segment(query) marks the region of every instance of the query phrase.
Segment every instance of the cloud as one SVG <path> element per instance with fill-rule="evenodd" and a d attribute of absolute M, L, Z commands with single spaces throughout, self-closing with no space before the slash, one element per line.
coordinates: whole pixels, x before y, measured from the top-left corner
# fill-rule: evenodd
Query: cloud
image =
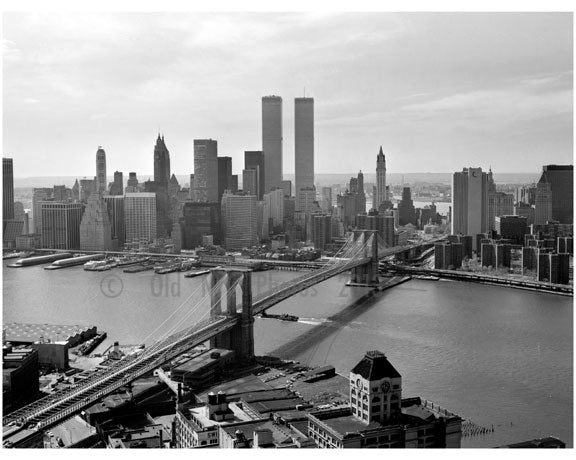
<path fill-rule="evenodd" d="M 98 120 L 103 119 L 108 117 L 108 114 L 106 113 L 98 113 L 90 115 L 89 119 L 92 120 Z"/>

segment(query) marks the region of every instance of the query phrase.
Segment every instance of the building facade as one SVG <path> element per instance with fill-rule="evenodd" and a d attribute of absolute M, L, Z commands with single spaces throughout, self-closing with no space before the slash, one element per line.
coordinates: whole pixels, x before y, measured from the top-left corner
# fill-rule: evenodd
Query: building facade
<path fill-rule="evenodd" d="M 263 193 L 267 192 L 273 188 L 280 187 L 283 177 L 283 137 L 282 114 L 282 98 L 278 96 L 266 96 L 262 98 L 262 150 L 264 157 L 264 179 L 265 183 Z"/>
<path fill-rule="evenodd" d="M 251 169 L 256 171 L 258 186 L 258 199 L 262 200 L 265 188 L 265 175 L 264 156 L 262 151 L 245 151 L 244 154 L 245 163 L 244 165 L 244 169 L 249 170 Z"/>
<path fill-rule="evenodd" d="M 301 189 L 306 189 L 314 187 L 314 98 L 295 98 L 295 193 L 298 201 L 298 197 Z"/>
<path fill-rule="evenodd" d="M 227 251 L 237 251 L 247 247 L 251 247 L 258 244 L 257 212 L 256 208 L 257 198 L 255 195 L 245 195 L 225 193 L 222 199 L 221 206 L 221 220 L 223 225 L 224 235 L 224 245 Z"/>
<path fill-rule="evenodd" d="M 107 184 L 106 159 L 106 155 L 104 149 L 99 145 L 96 155 L 96 191 L 101 194 L 107 190 Z"/>
<path fill-rule="evenodd" d="M 13 159 L 9 158 L 3 158 L 3 216 L 2 214 L 4 220 L 13 219 L 14 217 L 14 196 L 13 173 Z"/>
<path fill-rule="evenodd" d="M 126 242 L 130 243 L 143 241 L 148 242 L 154 241 L 157 237 L 156 230 L 157 230 L 156 209 L 156 194 L 149 192 L 144 192 L 140 193 L 126 193 L 124 197 L 124 208 L 125 222 Z"/>
<path fill-rule="evenodd" d="M 84 203 L 56 202 L 46 201 L 40 203 L 42 232 L 42 247 L 53 249 L 80 249 L 80 225 L 84 210 Z"/>
<path fill-rule="evenodd" d="M 109 251 L 114 249 L 112 241 L 112 225 L 110 221 L 107 204 L 99 194 L 94 194 L 89 199 L 84 212 L 80 225 L 80 249 L 90 251 Z"/>
<path fill-rule="evenodd" d="M 194 188 L 193 186 L 194 201 L 205 202 L 218 202 L 218 168 L 217 145 L 217 141 L 210 139 L 196 139 L 194 142 Z"/>
<path fill-rule="evenodd" d="M 377 156 L 376 177 L 377 184 L 376 187 L 376 197 L 374 202 L 373 207 L 378 210 L 380 206 L 387 200 L 386 187 L 386 161 L 385 156 L 383 153 L 382 146 L 380 146 L 380 150 Z"/>

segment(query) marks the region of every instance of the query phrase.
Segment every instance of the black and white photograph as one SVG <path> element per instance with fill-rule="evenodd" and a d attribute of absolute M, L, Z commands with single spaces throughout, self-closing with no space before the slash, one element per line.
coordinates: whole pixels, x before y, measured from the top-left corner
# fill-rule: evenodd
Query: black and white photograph
<path fill-rule="evenodd" d="M 105 2 L 82 9 L 69 2 L 7 2 L 2 11 L 2 240 L 3 450 L 19 457 L 18 449 L 199 449 L 198 458 L 215 458 L 217 449 L 462 449 L 574 448 L 573 199 L 573 102 L 574 16 L 569 2 L 535 2 L 522 12 L 508 2 L 458 11 L 452 1 L 413 8 L 360 1 L 332 5 L 310 2 L 190 4 L 170 1 Z"/>

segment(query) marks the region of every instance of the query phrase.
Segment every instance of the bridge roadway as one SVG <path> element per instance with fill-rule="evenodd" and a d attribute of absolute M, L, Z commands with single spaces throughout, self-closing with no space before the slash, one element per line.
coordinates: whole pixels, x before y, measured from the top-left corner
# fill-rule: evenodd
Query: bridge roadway
<path fill-rule="evenodd" d="M 198 345 L 221 333 L 231 329 L 239 322 L 239 317 L 232 318 L 220 316 L 172 335 L 138 355 L 129 356 L 108 368 L 98 370 L 88 379 L 80 383 L 76 387 L 58 391 L 5 416 L 3 420 L 4 426 L 12 422 L 28 426 L 32 425 L 39 429 L 44 429 L 59 423 L 105 396 Z M 253 315 L 259 314 L 289 297 L 331 277 L 368 262 L 370 258 L 363 258 L 344 263 L 337 263 L 331 267 L 310 273 L 281 284 L 273 289 L 253 298 Z"/>

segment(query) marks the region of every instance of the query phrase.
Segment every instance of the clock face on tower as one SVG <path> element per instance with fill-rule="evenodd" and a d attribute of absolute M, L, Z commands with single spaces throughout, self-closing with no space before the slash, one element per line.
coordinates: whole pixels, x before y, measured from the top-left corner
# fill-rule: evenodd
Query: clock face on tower
<path fill-rule="evenodd" d="M 390 389 L 390 382 L 384 382 L 382 386 L 382 389 L 384 393 L 387 393 Z"/>
<path fill-rule="evenodd" d="M 359 379 L 357 379 L 356 384 L 357 388 L 361 390 L 363 386 L 362 383 L 363 382 Z"/>

